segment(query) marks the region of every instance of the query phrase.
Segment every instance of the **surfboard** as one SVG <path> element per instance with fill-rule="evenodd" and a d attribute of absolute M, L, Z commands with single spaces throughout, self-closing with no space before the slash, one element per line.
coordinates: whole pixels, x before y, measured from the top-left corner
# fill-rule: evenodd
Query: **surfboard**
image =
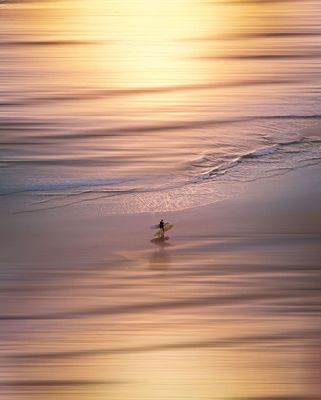
<path fill-rule="evenodd" d="M 169 223 L 165 223 L 164 226 L 164 231 L 166 232 L 174 227 L 173 226 L 173 225 Z M 154 236 L 157 237 L 162 237 L 163 235 L 163 231 L 162 229 L 158 229 L 155 233 Z"/>

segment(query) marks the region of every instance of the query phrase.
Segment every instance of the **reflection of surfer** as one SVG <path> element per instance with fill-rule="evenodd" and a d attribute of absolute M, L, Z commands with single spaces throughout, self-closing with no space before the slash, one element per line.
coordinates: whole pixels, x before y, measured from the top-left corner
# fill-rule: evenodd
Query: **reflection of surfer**
<path fill-rule="evenodd" d="M 163 220 L 162 218 L 159 224 L 159 228 L 160 228 L 162 232 L 161 233 L 161 238 L 164 238 L 165 231 L 164 227 L 165 229 L 165 225 Z"/>

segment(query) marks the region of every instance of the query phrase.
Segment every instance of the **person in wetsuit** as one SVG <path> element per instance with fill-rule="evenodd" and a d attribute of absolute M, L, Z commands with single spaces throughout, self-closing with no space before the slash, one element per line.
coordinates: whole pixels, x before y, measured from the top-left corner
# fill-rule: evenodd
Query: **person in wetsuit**
<path fill-rule="evenodd" d="M 163 220 L 162 218 L 159 224 L 159 227 L 162 231 L 162 237 L 164 237 L 165 232 L 164 227 L 165 225 Z"/>

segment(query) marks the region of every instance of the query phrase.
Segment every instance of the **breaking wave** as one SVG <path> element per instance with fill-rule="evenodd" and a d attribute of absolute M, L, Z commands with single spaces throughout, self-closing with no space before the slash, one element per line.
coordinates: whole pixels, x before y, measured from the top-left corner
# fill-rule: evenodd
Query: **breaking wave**
<path fill-rule="evenodd" d="M 222 164 L 214 167 L 206 171 L 201 173 L 202 177 L 207 179 L 219 174 L 224 174 L 232 168 L 236 167 L 240 164 L 248 161 L 257 159 L 271 155 L 275 153 L 283 154 L 284 157 L 286 153 L 292 154 L 297 153 L 303 155 L 303 152 L 307 150 L 308 146 L 310 151 L 320 151 L 316 145 L 321 142 L 321 138 L 315 137 L 303 137 L 302 139 L 285 142 L 281 142 L 270 146 L 260 148 L 246 153 L 242 155 L 238 156 L 231 161 Z M 294 161 L 292 158 L 287 160 L 281 160 L 284 162 L 288 161 L 289 162 Z"/>

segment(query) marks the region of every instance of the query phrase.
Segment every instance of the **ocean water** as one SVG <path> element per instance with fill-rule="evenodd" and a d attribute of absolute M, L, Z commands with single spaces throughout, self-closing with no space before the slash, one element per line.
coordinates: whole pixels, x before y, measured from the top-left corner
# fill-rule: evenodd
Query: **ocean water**
<path fill-rule="evenodd" d="M 311 134 L 310 128 L 320 122 L 320 70 L 321 52 L 320 3 L 316 1 L 198 1 L 178 0 L 157 2 L 151 1 L 86 1 L 82 0 L 38 1 L 0 1 L 1 25 L 0 57 L 1 107 L 0 193 L 12 200 L 13 212 L 38 211 L 100 200 L 106 213 L 123 213 L 178 210 L 210 203 L 235 194 L 246 182 L 288 172 L 294 169 L 321 162 L 320 139 Z"/>

